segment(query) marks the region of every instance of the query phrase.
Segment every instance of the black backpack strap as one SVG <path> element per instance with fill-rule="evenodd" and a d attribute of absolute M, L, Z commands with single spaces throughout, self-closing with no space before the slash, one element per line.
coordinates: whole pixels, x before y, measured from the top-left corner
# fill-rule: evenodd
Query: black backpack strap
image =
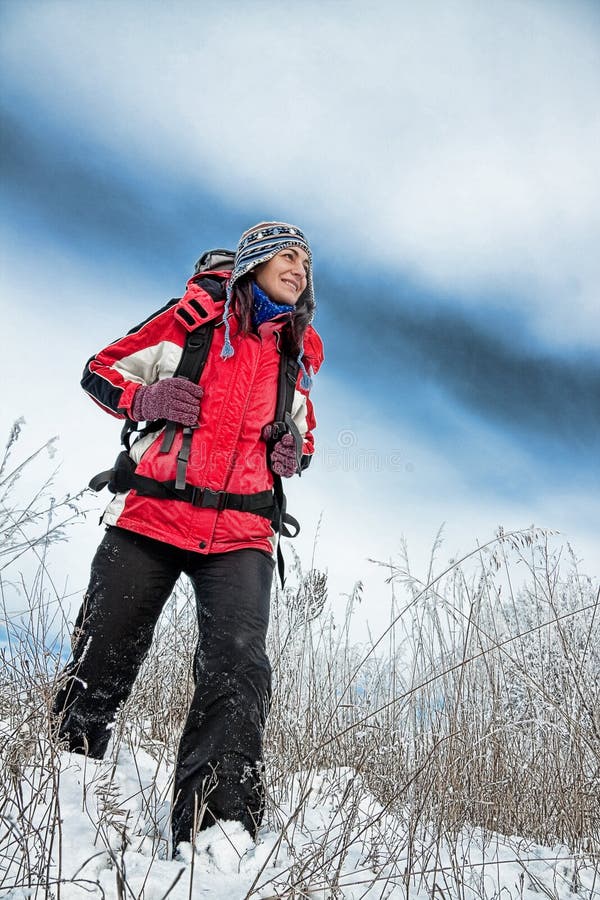
<path fill-rule="evenodd" d="M 300 474 L 303 439 L 291 415 L 299 367 L 298 360 L 282 351 L 279 372 L 277 400 L 274 420 L 272 424 L 271 436 L 266 445 L 269 459 L 274 445 L 285 434 L 290 433 L 294 436 L 298 472 Z M 278 535 L 290 538 L 296 537 L 300 530 L 299 522 L 287 512 L 285 495 L 281 476 L 273 473 L 273 486 L 275 502 L 275 515 L 271 525 Z M 283 588 L 285 582 L 285 569 L 280 540 L 278 541 L 277 552 L 277 563 L 280 582 Z"/>
<path fill-rule="evenodd" d="M 188 332 L 181 358 L 173 377 L 186 378 L 196 385 L 199 381 L 207 359 L 214 333 L 214 321 L 200 326 L 196 330 Z M 177 477 L 178 487 L 183 488 L 185 481 L 193 428 L 184 428 L 182 446 L 178 456 Z M 166 422 L 160 453 L 167 453 L 171 450 L 178 426 L 176 422 Z"/>
<path fill-rule="evenodd" d="M 240 494 L 197 487 L 186 483 L 183 489 L 177 486 L 177 480 L 160 481 L 135 473 L 136 465 L 127 452 L 121 451 L 112 469 L 98 474 L 90 481 L 90 487 L 97 491 L 107 486 L 112 493 L 125 493 L 133 488 L 139 495 L 159 499 L 173 499 L 188 503 L 198 507 L 215 509 L 221 511 L 225 509 L 252 513 L 273 521 L 279 515 L 274 492 L 270 489 L 252 494 Z"/>
<path fill-rule="evenodd" d="M 206 362 L 213 337 L 215 324 L 214 320 L 204 325 L 201 325 L 193 331 L 188 333 L 182 355 L 173 377 L 183 377 L 197 384 L 199 381 Z"/>
<path fill-rule="evenodd" d="M 297 379 L 299 368 L 298 360 L 282 352 L 280 365 L 278 391 L 277 402 L 275 417 L 275 421 L 284 421 L 286 413 L 291 414 Z"/>
<path fill-rule="evenodd" d="M 173 377 L 186 378 L 195 384 L 199 383 L 208 356 L 214 333 L 215 323 L 214 319 L 206 322 L 207 311 L 198 299 L 193 298 L 177 305 L 174 314 L 186 330 L 187 334 L 181 357 Z M 161 454 L 170 452 L 178 427 L 176 422 L 162 422 L 161 427 L 165 424 L 165 430 L 160 450 Z M 206 276 L 200 283 L 213 300 L 224 290 L 222 278 Z M 180 468 L 178 480 L 181 484 L 181 478 L 185 479 L 189 446 L 178 455 L 185 459 Z M 191 435 L 187 441 L 184 431 L 184 443 L 191 444 Z M 213 251 L 219 254 L 227 253 L 227 251 Z"/>
<path fill-rule="evenodd" d="M 191 448 L 192 438 L 195 427 L 185 426 L 183 430 L 181 447 L 177 456 L 176 481 L 175 486 L 177 490 L 184 490 L 186 486 L 187 469 Z"/>
<path fill-rule="evenodd" d="M 113 479 L 114 467 L 108 470 L 105 470 L 93 476 L 89 482 L 88 487 L 96 492 L 100 491 L 110 483 Z"/>
<path fill-rule="evenodd" d="M 283 489 L 283 485 L 281 476 L 274 474 L 273 479 L 274 509 L 274 515 L 271 524 L 276 533 L 281 537 L 295 538 L 300 531 L 300 525 L 298 521 L 286 511 L 286 507 L 287 501 Z M 282 589 L 285 584 L 285 568 L 280 539 L 277 545 L 277 565 Z M 293 528 L 293 533 L 289 526 Z"/>
<path fill-rule="evenodd" d="M 296 425 L 291 416 L 299 366 L 297 359 L 288 356 L 282 352 L 280 364 L 277 399 L 274 421 L 271 423 L 272 431 L 268 445 L 270 453 L 275 443 L 286 433 L 290 433 L 294 436 L 299 472 L 303 440 Z"/>

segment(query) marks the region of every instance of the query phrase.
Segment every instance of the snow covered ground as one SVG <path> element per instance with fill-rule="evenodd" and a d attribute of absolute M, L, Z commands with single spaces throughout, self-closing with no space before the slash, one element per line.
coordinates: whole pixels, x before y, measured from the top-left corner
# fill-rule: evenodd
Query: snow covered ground
<path fill-rule="evenodd" d="M 4 503 L 3 553 L 21 561 L 25 551 L 39 563 L 31 579 L 0 572 L 0 605 L 14 587 L 24 611 L 5 618 L 5 632 L 0 628 L 0 898 L 37 900 L 164 900 L 268 898 L 391 898 L 459 900 L 542 898 L 600 900 L 600 801 L 598 719 L 600 704 L 600 593 L 596 582 L 580 571 L 573 551 L 552 550 L 546 533 L 534 529 L 498 535 L 495 542 L 437 574 L 432 569 L 424 579 L 410 574 L 408 561 L 391 570 L 395 588 L 389 628 L 357 645 L 350 639 L 353 611 L 363 600 L 360 584 L 352 591 L 343 623 L 336 621 L 329 603 L 326 573 L 292 565 L 285 590 L 273 596 L 269 649 L 275 688 L 265 736 L 268 811 L 255 845 L 236 823 L 221 823 L 198 835 L 195 848 L 182 845 L 175 861 L 168 841 L 173 761 L 193 687 L 191 659 L 197 638 L 195 604 L 188 584 L 182 582 L 165 608 L 132 694 L 115 721 L 112 751 L 102 763 L 65 753 L 53 743 L 52 703 L 72 628 L 61 593 L 46 567 L 48 548 L 57 535 L 57 514 L 71 515 L 71 500 L 45 510 L 43 491 L 24 507 Z"/>
<path fill-rule="evenodd" d="M 307 898 L 415 898 L 505 898 L 600 898 L 600 871 L 588 860 L 574 856 L 563 846 L 541 847 L 518 837 L 506 837 L 474 828 L 447 835 L 441 825 L 426 827 L 407 818 L 388 814 L 365 789 L 360 776 L 347 767 L 297 775 L 270 802 L 268 817 L 255 844 L 237 823 L 219 823 L 198 835 L 194 854 L 190 844 L 181 844 L 178 860 L 172 860 L 169 842 L 169 799 L 172 769 L 140 748 L 133 752 L 122 743 L 116 758 L 98 762 L 63 752 L 54 757 L 53 772 L 42 783 L 43 801 L 35 803 L 37 828 L 32 829 L 26 847 L 30 855 L 40 854 L 38 870 L 47 872 L 37 885 L 24 886 L 18 879 L 18 852 L 9 866 L 10 848 L 15 852 L 19 828 L 16 806 L 9 817 L 11 833 L 3 836 L 4 849 L 0 863 L 0 896 L 15 900 L 44 896 L 72 900 L 139 898 L 145 900 L 174 900 L 290 897 Z M 22 783 L 22 803 L 27 808 L 28 794 L 40 790 L 40 772 L 31 768 Z"/>

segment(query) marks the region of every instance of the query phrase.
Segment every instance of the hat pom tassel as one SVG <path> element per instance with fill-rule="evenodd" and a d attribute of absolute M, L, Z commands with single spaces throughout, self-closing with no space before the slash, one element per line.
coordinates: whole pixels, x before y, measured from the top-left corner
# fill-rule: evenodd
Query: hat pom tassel
<path fill-rule="evenodd" d="M 228 359 L 234 355 L 234 350 L 232 346 L 228 336 L 226 336 L 225 342 L 222 350 L 220 355 L 222 359 Z"/>
<path fill-rule="evenodd" d="M 312 388 L 313 382 L 306 368 L 302 358 L 303 356 L 303 350 L 299 355 L 297 360 L 300 368 L 303 374 L 300 383 L 301 388 L 308 391 Z M 312 374 L 312 368 L 311 371 Z"/>
<path fill-rule="evenodd" d="M 224 335 L 224 345 L 220 355 L 222 359 L 228 359 L 234 355 L 234 349 L 231 343 L 230 336 L 230 322 L 229 324 L 230 309 L 232 298 L 231 284 L 229 284 L 227 288 L 227 297 L 224 309 L 223 321 L 225 326 Z"/>

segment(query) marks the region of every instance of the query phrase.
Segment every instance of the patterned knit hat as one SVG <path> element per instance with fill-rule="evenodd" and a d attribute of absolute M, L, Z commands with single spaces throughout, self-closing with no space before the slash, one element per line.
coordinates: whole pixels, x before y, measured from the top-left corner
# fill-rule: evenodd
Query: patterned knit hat
<path fill-rule="evenodd" d="M 312 274 L 312 255 L 307 239 L 300 229 L 290 224 L 278 222 L 261 222 L 246 231 L 242 234 L 236 253 L 232 273 L 227 286 L 227 298 L 224 312 L 225 330 L 225 341 L 221 357 L 227 358 L 233 355 L 234 351 L 230 341 L 228 319 L 231 314 L 231 305 L 234 286 L 237 280 L 259 265 L 268 261 L 282 250 L 294 246 L 300 247 L 306 252 L 309 262 L 307 277 L 307 286 L 303 296 L 309 296 L 314 306 L 314 296 Z"/>

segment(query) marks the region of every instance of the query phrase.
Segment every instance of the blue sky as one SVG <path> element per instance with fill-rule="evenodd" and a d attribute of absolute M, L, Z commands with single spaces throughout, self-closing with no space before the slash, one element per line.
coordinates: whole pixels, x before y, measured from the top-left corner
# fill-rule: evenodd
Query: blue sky
<path fill-rule="evenodd" d="M 86 357 L 180 292 L 198 254 L 209 246 L 234 246 L 242 230 L 262 218 L 280 218 L 303 226 L 313 242 L 318 309 L 316 324 L 324 339 L 327 361 L 315 389 L 318 449 L 314 468 L 290 488 L 290 506 L 305 525 L 299 548 L 308 558 L 321 515 L 316 562 L 331 571 L 333 594 L 350 590 L 357 577 L 368 583 L 373 610 L 385 611 L 388 593 L 377 570 L 366 559 L 394 557 L 404 536 L 417 567 L 423 566 L 436 533 L 445 522 L 444 558 L 489 539 L 496 527 L 542 526 L 562 532 L 592 571 L 600 517 L 598 464 L 600 445 L 600 255 L 599 139 L 600 15 L 597 4 L 578 2 L 426 2 L 419 4 L 332 2 L 291 7 L 278 3 L 33 2 L 8 0 L 2 6 L 3 319 L 7 324 L 8 386 L 2 411 L 3 428 L 25 413 L 32 443 L 59 432 L 63 464 L 58 480 L 76 489 L 116 453 L 118 426 L 86 401 L 77 385 Z M 76 563 L 67 562 L 73 587 L 85 582 L 87 561 L 100 534 L 92 517 L 74 536 Z"/>

